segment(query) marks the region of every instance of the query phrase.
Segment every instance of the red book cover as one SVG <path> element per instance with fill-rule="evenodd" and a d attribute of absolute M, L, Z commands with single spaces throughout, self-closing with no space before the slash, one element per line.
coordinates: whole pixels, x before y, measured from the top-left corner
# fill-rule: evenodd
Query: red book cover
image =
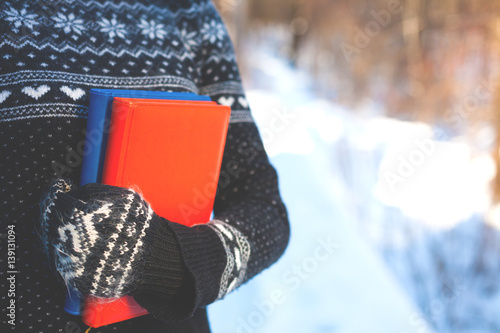
<path fill-rule="evenodd" d="M 114 98 L 111 119 L 111 130 L 109 135 L 103 172 L 102 183 L 116 186 L 133 188 L 140 192 L 158 215 L 171 221 L 189 226 L 208 222 L 212 211 L 224 148 L 230 113 L 230 108 L 218 105 L 214 102 L 174 101 L 165 100 Z M 148 313 L 129 295 L 116 300 L 104 300 L 90 296 L 86 298 L 83 319 L 86 324 L 93 327 L 98 327 L 136 317 Z"/>

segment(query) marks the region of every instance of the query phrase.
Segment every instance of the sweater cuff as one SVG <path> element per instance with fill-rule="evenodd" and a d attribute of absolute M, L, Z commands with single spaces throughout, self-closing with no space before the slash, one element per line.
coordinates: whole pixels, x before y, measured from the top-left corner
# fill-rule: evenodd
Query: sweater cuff
<path fill-rule="evenodd" d="M 202 224 L 189 227 L 180 224 L 169 222 L 169 226 L 174 233 L 180 245 L 182 259 L 188 271 L 189 276 L 183 289 L 186 297 L 182 303 L 188 311 L 186 312 L 186 316 L 190 317 L 199 307 L 205 306 L 213 302 L 217 299 L 219 292 L 221 279 L 226 263 L 226 253 L 222 243 L 214 230 L 208 226 Z"/>
<path fill-rule="evenodd" d="M 136 301 L 149 312 L 154 316 L 161 320 L 168 322 L 177 322 L 185 318 L 186 307 L 179 306 L 176 300 L 180 294 L 187 295 L 183 291 L 186 283 L 189 277 L 181 259 L 180 250 L 177 240 L 169 227 L 168 221 L 156 215 L 152 221 L 146 237 L 144 241 L 144 266 L 138 280 L 138 285 L 133 294 Z"/>

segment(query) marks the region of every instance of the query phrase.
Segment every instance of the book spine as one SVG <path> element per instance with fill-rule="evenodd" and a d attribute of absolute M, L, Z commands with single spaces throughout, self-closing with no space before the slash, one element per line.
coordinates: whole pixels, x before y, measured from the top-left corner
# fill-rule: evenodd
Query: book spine
<path fill-rule="evenodd" d="M 100 175 L 103 156 L 102 147 L 106 143 L 103 139 L 103 134 L 105 131 L 105 127 L 109 118 L 106 114 L 107 105 L 109 104 L 109 96 L 104 96 L 100 94 L 96 94 L 91 91 L 89 105 L 87 123 L 85 135 L 85 139 L 84 150 L 80 180 L 80 186 L 100 181 Z M 66 296 L 64 308 L 67 313 L 74 315 L 81 315 L 81 299 L 76 291 L 69 287 Z"/>
<path fill-rule="evenodd" d="M 102 130 L 102 140 L 100 144 L 100 150 L 98 166 L 98 173 L 97 182 L 101 182 L 102 176 L 103 167 L 105 159 L 107 146 L 108 137 L 110 129 L 110 125 L 112 109 L 113 98 L 112 94 L 104 97 L 102 103 L 105 109 L 104 110 L 105 115 L 100 126 Z"/>
<path fill-rule="evenodd" d="M 91 92 L 90 97 L 89 109 L 87 122 L 84 152 L 84 156 L 82 164 L 82 171 L 80 181 L 81 186 L 90 183 L 100 182 L 100 168 L 102 164 L 102 160 L 104 155 L 103 148 L 106 144 L 104 134 L 106 133 L 109 117 L 106 113 L 107 106 L 109 105 L 110 96 L 105 96 L 100 94 L 96 94 Z"/>
<path fill-rule="evenodd" d="M 126 149 L 128 136 L 128 132 L 130 125 L 130 119 L 132 115 L 134 107 L 133 103 L 121 102 L 119 98 L 115 98 L 112 108 L 110 127 L 106 151 L 105 161 L 103 167 L 102 178 L 101 183 L 116 186 L 121 186 L 121 177 Z"/>

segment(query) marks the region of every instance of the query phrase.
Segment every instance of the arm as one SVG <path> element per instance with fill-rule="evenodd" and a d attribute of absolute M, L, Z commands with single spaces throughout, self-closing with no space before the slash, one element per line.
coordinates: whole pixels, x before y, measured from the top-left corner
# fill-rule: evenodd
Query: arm
<path fill-rule="evenodd" d="M 281 256 L 287 245 L 289 237 L 289 228 L 287 214 L 279 194 L 276 172 L 269 162 L 254 123 L 246 121 L 230 123 L 214 211 L 214 219 L 206 225 L 200 225 L 190 228 L 173 223 L 169 224 L 179 242 L 184 263 L 188 269 L 191 281 L 190 289 L 194 291 L 188 305 L 184 297 L 185 311 L 190 313 L 200 306 L 206 305 L 224 296 L 272 264 Z M 140 304 L 141 299 L 135 296 Z"/>
<path fill-rule="evenodd" d="M 279 195 L 276 172 L 269 162 L 243 93 L 231 42 L 214 8 L 208 7 L 207 17 L 200 15 L 201 27 L 192 27 L 203 35 L 198 36 L 199 47 L 194 58 L 198 70 L 196 80 L 200 94 L 210 95 L 214 101 L 232 106 L 232 112 L 214 209 L 214 220 L 206 224 L 188 227 L 169 221 L 156 215 L 148 203 L 133 190 L 98 184 L 90 184 L 78 189 L 61 180 L 55 183 L 42 202 L 40 234 L 50 260 L 66 282 L 84 294 L 112 298 L 130 294 L 153 315 L 167 322 L 179 321 L 191 316 L 195 310 L 221 298 L 269 266 L 280 257 L 287 245 L 289 237 L 289 226 L 285 208 Z"/>
<path fill-rule="evenodd" d="M 215 9 L 202 19 L 200 31 L 204 32 L 204 27 L 211 26 L 209 36 L 199 36 L 200 47 L 197 59 L 200 70 L 199 84 L 200 94 L 209 95 L 215 101 L 221 104 L 230 105 L 232 110 L 214 208 L 214 219 L 207 224 L 189 228 L 173 223 L 168 224 L 179 242 L 183 261 L 189 273 L 186 287 L 177 301 L 181 306 L 184 317 L 192 313 L 197 307 L 206 305 L 224 296 L 275 262 L 283 253 L 288 243 L 290 230 L 286 210 L 279 193 L 277 175 L 266 154 L 259 134 L 250 112 L 243 90 L 231 41 Z M 144 303 L 141 295 L 136 295 L 136 300 L 148 309 L 149 304 Z M 213 38 L 213 31 L 222 32 Z"/>

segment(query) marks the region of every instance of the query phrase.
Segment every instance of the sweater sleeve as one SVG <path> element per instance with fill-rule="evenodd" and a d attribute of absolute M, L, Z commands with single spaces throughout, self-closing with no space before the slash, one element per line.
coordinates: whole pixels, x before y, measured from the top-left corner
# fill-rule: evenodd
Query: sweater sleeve
<path fill-rule="evenodd" d="M 231 107 L 231 115 L 214 207 L 214 218 L 209 223 L 190 227 L 171 222 L 167 222 L 178 242 L 182 260 L 187 272 L 183 286 L 170 304 L 160 302 L 156 308 L 149 307 L 148 310 L 159 317 L 178 320 L 191 316 L 197 308 L 205 306 L 223 297 L 274 263 L 283 253 L 288 243 L 290 233 L 287 212 L 279 193 L 277 173 L 270 163 L 257 128 L 252 117 L 242 86 L 231 41 L 225 27 L 214 7 L 199 16 L 199 26 L 193 29 L 201 33 L 196 37 L 198 48 L 193 45 L 192 50 L 198 71 L 197 82 L 200 94 L 209 95 L 214 101 Z M 135 299 L 141 304 L 144 299 L 138 294 Z"/>
<path fill-rule="evenodd" d="M 214 208 L 214 219 L 207 224 L 189 228 L 172 223 L 171 227 L 178 238 L 183 259 L 192 277 L 195 292 L 192 310 L 221 298 L 275 262 L 283 253 L 288 243 L 290 230 L 286 210 L 279 193 L 277 174 L 270 163 L 264 150 L 255 123 L 248 121 L 230 123 L 226 145 Z"/>

